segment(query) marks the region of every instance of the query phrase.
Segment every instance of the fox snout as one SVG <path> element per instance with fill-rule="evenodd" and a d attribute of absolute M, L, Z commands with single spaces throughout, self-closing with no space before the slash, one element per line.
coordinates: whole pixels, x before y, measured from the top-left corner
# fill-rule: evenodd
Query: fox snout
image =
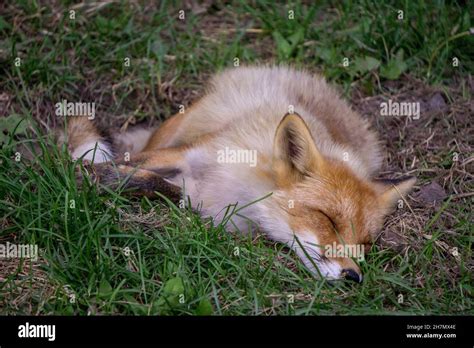
<path fill-rule="evenodd" d="M 345 257 L 337 260 L 341 270 L 339 275 L 339 279 L 356 282 L 357 283 L 361 283 L 363 280 L 363 276 L 358 264 L 352 257 Z"/>
<path fill-rule="evenodd" d="M 360 283 L 363 281 L 363 277 L 361 273 L 356 271 L 356 270 L 350 268 L 348 269 L 343 269 L 341 273 L 341 278 L 346 279 L 344 280 L 356 281 L 354 282 Z"/>

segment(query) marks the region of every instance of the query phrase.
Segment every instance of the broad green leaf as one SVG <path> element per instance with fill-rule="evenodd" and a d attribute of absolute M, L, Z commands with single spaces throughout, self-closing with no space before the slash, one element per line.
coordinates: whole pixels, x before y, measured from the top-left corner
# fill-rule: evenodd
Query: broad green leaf
<path fill-rule="evenodd" d="M 316 49 L 316 55 L 322 59 L 324 61 L 329 63 L 334 62 L 335 62 L 336 58 L 336 52 L 334 48 L 321 47 Z"/>
<path fill-rule="evenodd" d="M 196 315 L 212 315 L 213 313 L 213 308 L 211 303 L 208 298 L 203 298 L 199 303 L 197 308 L 195 312 Z"/>
<path fill-rule="evenodd" d="M 169 279 L 165 284 L 163 289 L 163 293 L 167 295 L 179 295 L 184 293 L 184 285 L 182 279 L 179 277 L 174 277 L 176 278 Z"/>
<path fill-rule="evenodd" d="M 387 65 L 383 66 L 382 67 L 380 71 L 380 75 L 385 78 L 392 80 L 398 79 L 403 72 L 405 71 L 407 67 L 405 62 L 402 61 L 392 60 L 387 63 Z"/>
<path fill-rule="evenodd" d="M 291 53 L 292 49 L 290 45 L 286 39 L 277 31 L 273 32 L 273 34 L 277 47 L 277 51 L 284 57 L 289 57 Z"/>
<path fill-rule="evenodd" d="M 291 44 L 292 49 L 293 49 L 300 43 L 304 40 L 304 29 L 300 27 L 295 33 L 290 36 L 289 36 L 287 41 Z"/>
<path fill-rule="evenodd" d="M 109 282 L 105 279 L 103 279 L 100 284 L 99 287 L 99 296 L 103 296 L 106 297 L 112 294 L 113 289 Z"/>
<path fill-rule="evenodd" d="M 366 57 L 357 57 L 354 62 L 354 69 L 359 72 L 363 74 L 370 71 L 377 69 L 380 65 L 380 61 L 375 58 L 368 56 L 364 56 Z"/>
<path fill-rule="evenodd" d="M 402 49 L 400 49 L 397 53 L 395 57 L 388 62 L 387 65 L 383 66 L 382 67 L 380 71 L 380 75 L 385 78 L 392 80 L 399 78 L 402 73 L 407 69 L 407 65 L 404 60 L 404 53 Z"/>
<path fill-rule="evenodd" d="M 0 143 L 7 142 L 8 139 L 15 134 L 24 134 L 27 128 L 27 124 L 26 120 L 19 115 L 15 114 L 11 114 L 9 117 L 0 118 Z"/>

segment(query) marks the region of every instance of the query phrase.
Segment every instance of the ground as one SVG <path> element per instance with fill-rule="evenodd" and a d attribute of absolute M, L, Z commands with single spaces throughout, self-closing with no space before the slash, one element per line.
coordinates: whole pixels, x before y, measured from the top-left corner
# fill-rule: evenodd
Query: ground
<path fill-rule="evenodd" d="M 473 314 L 473 143 L 474 37 L 472 33 L 472 2 L 421 4 L 394 1 L 386 2 L 294 2 L 290 4 L 266 2 L 214 2 L 144 5 L 126 1 L 115 4 L 109 1 L 82 3 L 51 1 L 0 3 L 0 139 L 2 145 L 0 161 L 0 243 L 39 245 L 39 260 L 0 258 L 0 314 L 220 314 L 231 315 L 310 314 Z M 65 121 L 54 114 L 54 105 L 61 100 L 96 102 L 96 123 L 110 131 L 123 130 L 136 124 L 156 125 L 203 95 L 206 80 L 215 72 L 226 67 L 255 63 L 288 64 L 324 75 L 377 130 L 385 147 L 385 163 L 379 178 L 396 178 L 410 173 L 419 179 L 414 191 L 387 220 L 383 230 L 361 266 L 366 280 L 360 285 L 315 279 L 285 246 L 266 240 L 262 234 L 240 237 L 168 202 L 126 197 L 110 190 L 99 194 L 94 187 L 78 188 L 74 178 L 75 164 L 50 140 Z M 421 103 L 420 118 L 381 116 L 380 105 L 388 100 Z"/>

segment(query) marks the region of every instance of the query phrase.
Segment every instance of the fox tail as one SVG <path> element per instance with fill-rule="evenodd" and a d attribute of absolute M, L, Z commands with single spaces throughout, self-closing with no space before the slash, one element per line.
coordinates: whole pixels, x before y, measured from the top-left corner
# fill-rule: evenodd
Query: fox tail
<path fill-rule="evenodd" d="M 122 159 L 127 153 L 131 155 L 138 153 L 143 150 L 150 138 L 153 130 L 138 128 L 130 130 L 126 132 L 118 132 L 105 136 L 100 133 L 92 121 L 84 117 L 76 117 L 68 119 L 66 131 L 61 131 L 58 139 L 59 145 L 66 144 L 69 153 L 74 160 L 81 158 L 90 162 L 99 163 L 107 162 L 116 159 Z"/>

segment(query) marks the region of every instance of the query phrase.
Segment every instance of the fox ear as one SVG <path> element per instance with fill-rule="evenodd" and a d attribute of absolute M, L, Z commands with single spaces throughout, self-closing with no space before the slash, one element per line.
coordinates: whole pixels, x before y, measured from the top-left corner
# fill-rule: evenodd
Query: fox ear
<path fill-rule="evenodd" d="M 401 179 L 389 180 L 383 180 L 377 181 L 383 184 L 383 188 L 382 193 L 380 197 L 382 201 L 385 205 L 390 206 L 394 205 L 397 200 L 405 196 L 411 191 L 413 187 L 416 182 L 416 177 L 406 177 Z"/>
<path fill-rule="evenodd" d="M 324 165 L 324 159 L 317 148 L 311 135 L 310 131 L 302 118 L 296 114 L 286 114 L 281 121 L 276 130 L 273 147 L 273 169 L 277 175 L 277 179 L 295 181 L 301 178 L 301 176 L 311 171 L 321 170 Z"/>

